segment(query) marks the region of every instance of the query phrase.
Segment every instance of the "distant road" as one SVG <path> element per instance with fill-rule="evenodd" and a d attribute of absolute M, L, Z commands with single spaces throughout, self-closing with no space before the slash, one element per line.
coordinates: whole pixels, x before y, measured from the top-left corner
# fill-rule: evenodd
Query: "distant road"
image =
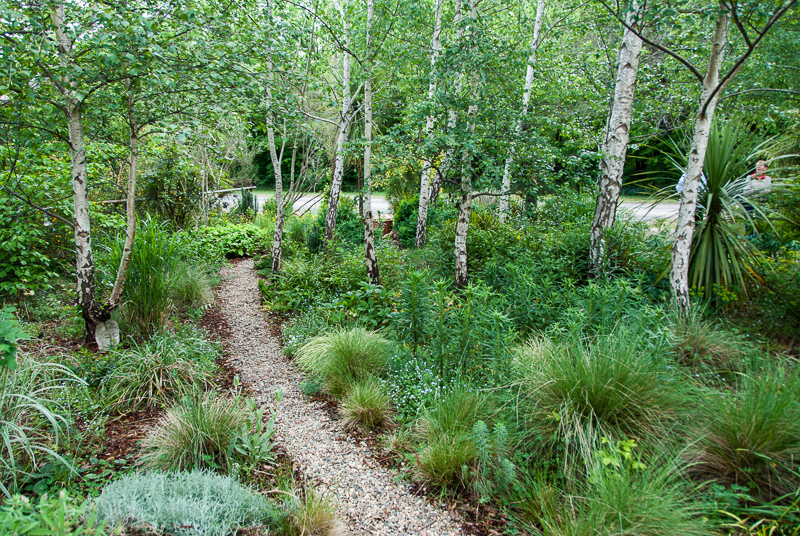
<path fill-rule="evenodd" d="M 642 221 L 657 220 L 676 220 L 678 215 L 679 207 L 679 203 L 675 201 L 666 201 L 658 202 L 655 206 L 652 202 L 628 201 L 624 201 L 619 204 L 619 208 L 625 211 L 631 212 L 637 218 Z"/>
<path fill-rule="evenodd" d="M 672 201 L 663 201 L 654 205 L 650 202 L 642 201 L 623 201 L 618 205 L 621 210 L 630 212 L 641 221 L 658 220 L 673 220 L 677 218 L 680 203 Z M 300 214 L 307 212 L 316 212 L 320 204 L 321 194 L 303 196 L 294 204 L 295 213 Z M 392 214 L 392 209 L 385 197 L 372 195 L 372 206 L 374 214 Z M 260 194 L 255 194 L 260 206 L 272 195 Z"/>
<path fill-rule="evenodd" d="M 294 213 L 301 214 L 308 212 L 316 212 L 320 204 L 322 197 L 320 193 L 315 195 L 305 195 L 300 197 L 294 205 Z M 373 212 L 376 216 L 379 212 L 383 214 L 392 214 L 392 209 L 385 197 L 373 195 L 371 199 Z M 255 195 L 260 207 L 268 198 L 275 197 L 272 195 L 260 194 Z"/>

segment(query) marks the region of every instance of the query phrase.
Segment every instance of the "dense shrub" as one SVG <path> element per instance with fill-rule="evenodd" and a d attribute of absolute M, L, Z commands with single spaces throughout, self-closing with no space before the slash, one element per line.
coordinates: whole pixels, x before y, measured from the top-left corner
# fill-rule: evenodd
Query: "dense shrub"
<path fill-rule="evenodd" d="M 116 524 L 121 524 L 133 530 L 155 530 L 183 536 L 226 536 L 238 528 L 259 525 L 271 525 L 276 523 L 278 515 L 265 498 L 238 483 L 234 479 L 204 471 L 196 470 L 189 472 L 136 474 L 124 477 L 106 486 L 97 501 L 97 518 Z"/>
<path fill-rule="evenodd" d="M 267 253 L 271 247 L 273 235 L 273 227 L 261 227 L 253 223 L 247 223 L 238 225 L 230 224 L 203 227 L 194 233 L 188 236 L 188 240 L 193 242 L 192 248 L 202 251 L 207 255 L 231 258 L 250 256 L 259 253 Z"/>
<path fill-rule="evenodd" d="M 416 238 L 416 229 L 419 210 L 419 196 L 400 200 L 393 215 L 393 231 L 398 232 L 398 239 L 401 245 L 408 248 L 415 246 Z M 428 230 L 440 227 L 445 221 L 456 218 L 456 211 L 451 207 L 446 206 L 441 203 L 428 206 Z"/>

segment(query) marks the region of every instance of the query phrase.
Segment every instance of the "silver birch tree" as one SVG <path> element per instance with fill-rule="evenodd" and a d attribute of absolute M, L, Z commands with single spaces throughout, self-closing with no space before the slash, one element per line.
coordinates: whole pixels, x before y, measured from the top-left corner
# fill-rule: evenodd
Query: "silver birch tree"
<path fill-rule="evenodd" d="M 530 54 L 527 62 L 526 75 L 522 103 L 522 109 L 521 114 L 515 126 L 515 138 L 519 138 L 522 134 L 523 122 L 527 114 L 531 98 L 534 76 L 534 65 L 536 61 L 536 56 L 540 41 L 544 10 L 545 6 L 545 0 L 538 0 Z M 505 162 L 501 190 L 501 194 L 499 198 L 498 205 L 499 216 L 501 221 L 505 222 L 507 218 L 509 202 L 509 195 L 512 169 L 514 161 L 515 141 L 512 145 Z"/>
<path fill-rule="evenodd" d="M 638 30 L 619 17 L 618 21 L 649 45 L 673 57 L 691 72 L 700 83 L 701 93 L 685 174 L 686 178 L 681 196 L 679 213 L 671 256 L 670 281 L 676 308 L 682 315 L 690 310 L 689 289 L 689 268 L 699 188 L 711 126 L 717 103 L 725 87 L 737 74 L 759 44 L 780 18 L 797 4 L 797 0 L 788 0 L 756 2 L 743 6 L 734 0 L 719 0 L 713 3 L 717 12 L 708 63 L 704 74 L 687 59 L 671 49 L 642 35 Z M 721 67 L 725 49 L 729 45 L 728 34 L 731 20 L 742 38 L 744 50 L 723 75 Z M 664 9 L 668 12 L 674 12 L 673 7 L 650 5 L 649 10 Z M 614 14 L 613 8 L 604 0 L 598 1 Z M 760 27 L 760 21 L 767 21 Z"/>
<path fill-rule="evenodd" d="M 431 194 L 431 176 L 432 164 L 430 156 L 426 155 L 423 162 L 420 187 L 418 215 L 416 230 L 416 247 L 421 247 L 425 244 L 427 231 L 428 200 Z M 436 74 L 436 64 L 441 48 L 441 42 L 440 37 L 442 29 L 442 8 L 443 0 L 436 0 L 434 29 L 431 41 L 431 70 L 428 94 L 428 102 L 432 105 L 437 87 Z M 435 115 L 431 112 L 426 117 L 425 138 L 429 140 L 433 133 Z"/>
<path fill-rule="evenodd" d="M 365 143 L 364 152 L 364 183 L 363 218 L 365 229 L 365 262 L 369 279 L 372 284 L 379 285 L 380 281 L 374 238 L 374 228 L 371 204 L 371 155 L 373 118 L 372 113 L 372 68 L 371 33 L 374 17 L 374 0 L 367 0 L 367 14 L 365 63 L 366 77 L 364 88 Z"/>
<path fill-rule="evenodd" d="M 347 139 L 351 118 L 352 96 L 350 87 L 351 81 L 351 59 L 349 51 L 351 47 L 350 27 L 347 10 L 350 0 L 346 0 L 342 3 L 335 0 L 335 4 L 341 15 L 343 32 L 341 37 L 345 48 L 341 51 L 342 73 L 342 109 L 337 138 L 333 173 L 328 202 L 325 224 L 324 237 L 326 242 L 331 241 L 334 237 L 338 207 L 344 172 L 345 146 Z"/>
<path fill-rule="evenodd" d="M 467 237 L 471 211 L 471 204 L 473 195 L 472 188 L 471 152 L 468 144 L 464 149 L 462 157 L 461 176 L 461 201 L 459 207 L 454 246 L 456 267 L 455 284 L 457 288 L 463 288 L 468 284 Z M 474 136 L 476 116 L 478 108 L 479 76 L 477 69 L 473 68 L 470 89 L 470 102 L 467 113 L 468 119 L 468 132 Z M 471 41 L 470 54 L 472 62 L 475 58 L 475 48 L 477 13 L 477 0 L 469 0 L 470 9 L 469 13 Z"/>
<path fill-rule="evenodd" d="M 598 182 L 599 189 L 594 216 L 590 233 L 590 269 L 597 274 L 601 273 L 606 251 L 605 231 L 614 225 L 622 183 L 622 178 L 631 125 L 635 90 L 643 42 L 631 29 L 625 28 L 623 39 L 617 58 L 617 70 L 613 102 L 601 148 L 602 157 Z M 632 28 L 638 29 L 639 4 L 634 0 L 626 17 L 626 23 Z"/>

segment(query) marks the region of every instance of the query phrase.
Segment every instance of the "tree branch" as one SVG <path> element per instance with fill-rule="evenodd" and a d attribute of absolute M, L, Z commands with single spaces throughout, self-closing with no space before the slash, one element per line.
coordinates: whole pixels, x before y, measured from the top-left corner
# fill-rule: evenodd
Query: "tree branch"
<path fill-rule="evenodd" d="M 702 83 L 704 79 L 703 75 L 698 70 L 693 64 L 674 51 L 643 36 L 642 33 L 636 30 L 629 25 L 607 4 L 605 0 L 598 0 L 620 24 L 621 24 L 644 42 L 672 57 L 681 63 Z"/>
<path fill-rule="evenodd" d="M 40 211 L 67 224 L 70 227 L 74 229 L 75 226 L 73 222 L 70 221 L 58 214 L 53 212 L 47 208 L 38 205 L 34 203 L 29 199 L 15 192 L 9 188 L 5 187 L 3 188 L 11 195 L 22 201 L 35 209 Z"/>

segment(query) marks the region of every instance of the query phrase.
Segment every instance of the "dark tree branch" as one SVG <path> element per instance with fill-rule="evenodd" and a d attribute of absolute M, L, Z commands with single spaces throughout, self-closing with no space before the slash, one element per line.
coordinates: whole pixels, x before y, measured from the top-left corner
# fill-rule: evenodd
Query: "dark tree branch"
<path fill-rule="evenodd" d="M 11 195 L 17 198 L 33 208 L 42 212 L 63 222 L 73 229 L 75 227 L 74 223 L 68 220 L 62 216 L 49 210 L 48 208 L 42 207 L 34 203 L 28 198 L 21 195 L 7 187 L 3 188 Z"/>
<path fill-rule="evenodd" d="M 669 48 L 659 44 L 643 36 L 642 33 L 636 30 L 629 25 L 607 4 L 605 0 L 598 0 L 620 24 L 621 24 L 644 42 L 672 57 L 682 64 L 702 83 L 704 78 L 703 76 L 693 64 Z"/>

